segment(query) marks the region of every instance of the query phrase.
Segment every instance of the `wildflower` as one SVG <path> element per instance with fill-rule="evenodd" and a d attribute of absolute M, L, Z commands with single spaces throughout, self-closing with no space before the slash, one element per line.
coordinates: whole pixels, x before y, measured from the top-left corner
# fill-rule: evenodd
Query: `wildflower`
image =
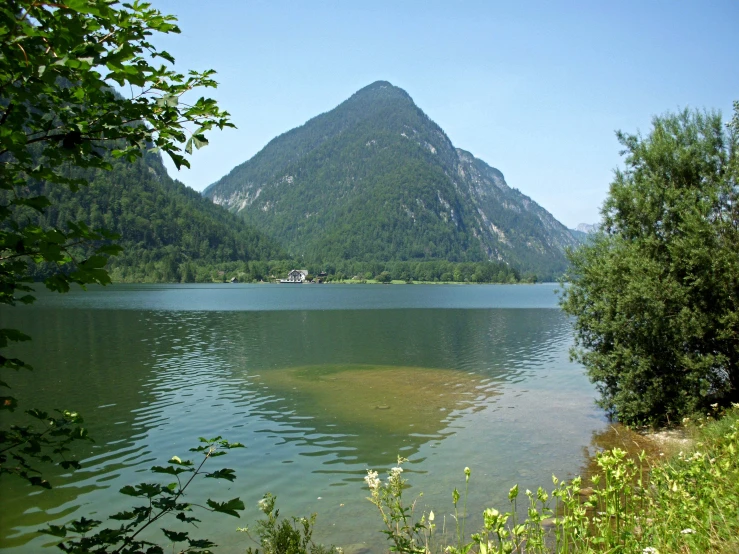
<path fill-rule="evenodd" d="M 686 529 L 681 530 L 681 534 L 694 534 L 695 532 L 695 530 L 690 528 L 686 528 Z"/>
<path fill-rule="evenodd" d="M 264 512 L 267 507 L 267 499 L 265 498 L 263 498 L 258 501 L 257 505 L 260 510 Z"/>
<path fill-rule="evenodd" d="M 471 471 L 469 467 L 465 467 L 464 470 L 465 477 L 466 481 L 469 481 Z"/>
<path fill-rule="evenodd" d="M 652 547 L 645 547 L 642 551 L 643 554 L 659 554 L 659 552 L 656 548 Z"/>
<path fill-rule="evenodd" d="M 435 518 L 434 512 L 432 511 L 430 511 L 428 518 L 429 522 L 433 522 Z"/>
<path fill-rule="evenodd" d="M 368 474 L 364 478 L 370 490 L 374 492 L 379 488 L 380 484 L 380 480 L 376 471 L 368 470 Z"/>

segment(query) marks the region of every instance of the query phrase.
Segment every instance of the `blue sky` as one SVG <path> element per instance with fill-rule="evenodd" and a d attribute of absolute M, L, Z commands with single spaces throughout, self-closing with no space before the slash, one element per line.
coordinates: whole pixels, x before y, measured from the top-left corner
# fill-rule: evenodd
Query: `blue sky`
<path fill-rule="evenodd" d="M 216 69 L 220 87 L 210 94 L 230 113 L 238 129 L 212 133 L 209 146 L 195 153 L 191 169 L 178 172 L 170 165 L 170 174 L 199 191 L 255 154 L 274 137 L 339 104 L 357 90 L 377 80 L 386 80 L 406 90 L 420 108 L 445 130 L 452 142 L 502 171 L 509 185 L 530 196 L 568 226 L 596 221 L 615 168 L 622 164 L 614 130 L 648 132 L 652 116 L 686 107 L 718 109 L 729 119 L 733 100 L 739 100 L 739 67 L 736 54 L 739 1 L 500 2 L 486 1 L 299 1 L 153 0 L 154 7 L 178 17 L 182 35 L 154 37 L 153 43 L 175 55 L 178 69 Z"/>

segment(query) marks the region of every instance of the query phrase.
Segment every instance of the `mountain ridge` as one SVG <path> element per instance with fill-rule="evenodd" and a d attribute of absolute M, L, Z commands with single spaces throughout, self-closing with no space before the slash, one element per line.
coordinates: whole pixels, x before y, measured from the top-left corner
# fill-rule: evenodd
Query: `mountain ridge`
<path fill-rule="evenodd" d="M 384 80 L 364 87 L 333 109 L 273 139 L 258 153 L 204 190 L 203 195 L 239 214 L 251 224 L 286 246 L 292 255 L 314 260 L 348 259 L 383 260 L 447 259 L 453 261 L 500 260 L 543 278 L 553 278 L 566 268 L 564 249 L 577 243 L 568 230 L 541 206 L 506 183 L 503 173 L 462 149 L 456 148 L 444 131 L 417 106 L 408 93 Z"/>
<path fill-rule="evenodd" d="M 111 159 L 112 170 L 69 169 L 70 175 L 84 178 L 89 184 L 75 192 L 43 182 L 29 182 L 29 188 L 34 194 L 46 196 L 52 203 L 42 214 L 29 211 L 26 217 L 43 227 L 66 228 L 68 221 L 83 221 L 93 228 L 104 228 L 121 236 L 117 242 L 123 246 L 123 252 L 111 258 L 107 267 L 114 281 L 194 281 L 197 273 L 210 274 L 218 264 L 286 258 L 286 254 L 278 244 L 266 235 L 250 227 L 246 222 L 206 200 L 196 191 L 169 176 L 160 155 L 149 152 L 132 162 L 120 159 Z M 41 265 L 33 276 L 42 279 L 50 268 Z"/>

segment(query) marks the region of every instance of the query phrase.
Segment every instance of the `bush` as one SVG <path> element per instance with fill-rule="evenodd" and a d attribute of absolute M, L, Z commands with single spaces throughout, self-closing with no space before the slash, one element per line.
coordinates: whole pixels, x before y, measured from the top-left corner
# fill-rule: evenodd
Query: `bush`
<path fill-rule="evenodd" d="M 313 529 L 316 517 L 315 513 L 308 518 L 302 517 L 293 517 L 289 519 L 279 519 L 279 510 L 275 510 L 276 498 L 273 494 L 267 493 L 259 503 L 259 507 L 266 516 L 266 519 L 258 521 L 256 533 L 264 554 L 331 554 L 335 548 L 315 544 L 312 539 Z M 259 549 L 247 548 L 247 554 L 259 554 Z M 238 530 L 251 536 L 248 528 L 242 528 Z"/>
<path fill-rule="evenodd" d="M 572 356 L 582 362 L 601 394 L 600 405 L 627 424 L 660 424 L 677 420 L 716 401 L 725 406 L 739 400 L 739 277 L 739 189 L 738 128 L 725 132 L 719 113 L 684 112 L 655 118 L 649 136 L 618 134 L 626 152 L 626 170 L 618 171 L 602 210 L 603 222 L 599 234 L 568 256 L 572 266 L 563 279 L 562 309 L 575 317 L 576 348 Z"/>

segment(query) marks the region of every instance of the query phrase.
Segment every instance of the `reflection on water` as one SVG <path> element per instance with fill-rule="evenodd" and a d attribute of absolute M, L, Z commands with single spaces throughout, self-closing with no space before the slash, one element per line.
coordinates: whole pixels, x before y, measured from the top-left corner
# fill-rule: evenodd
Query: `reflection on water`
<path fill-rule="evenodd" d="M 249 508 L 242 521 L 223 517 L 205 523 L 226 552 L 244 551 L 243 536 L 232 531 L 258 517 L 256 502 L 267 490 L 279 495 L 278 505 L 284 514 L 319 512 L 317 538 L 343 544 L 384 541 L 361 483 L 368 467 L 380 470 L 391 466 L 399 454 L 410 459 L 406 473 L 426 505 L 446 514 L 451 489 L 464 481 L 460 469 L 470 465 L 474 474 L 469 507 L 504 503 L 505 493 L 514 481 L 531 488 L 548 482 L 552 472 L 562 476 L 578 472 L 593 433 L 607 427 L 600 412 L 592 406 L 593 392 L 580 367 L 568 361 L 571 331 L 565 315 L 548 305 L 539 309 L 542 287 L 322 287 L 319 297 L 315 287 L 268 287 L 280 310 L 186 311 L 182 306 L 206 304 L 210 289 L 142 287 L 83 295 L 62 296 L 35 306 L 0 312 L 3 324 L 22 328 L 35 339 L 15 352 L 38 368 L 31 374 L 21 374 L 10 384 L 25 407 L 72 407 L 84 415 L 95 443 L 79 447 L 84 469 L 71 475 L 53 469 L 46 472 L 56 489 L 40 493 L 15 481 L 2 481 L 0 546 L 10 552 L 34 552 L 49 540 L 34 533 L 45 522 L 59 523 L 81 515 L 98 517 L 128 506 L 128 498 L 115 492 L 125 484 L 153 479 L 147 468 L 176 454 L 183 456 L 199 437 L 220 435 L 248 446 L 213 462 L 237 470 L 238 481 L 214 489 L 212 483 L 193 491 L 193 500 L 208 493 L 221 500 L 240 495 Z M 428 309 L 338 309 L 332 290 L 351 307 L 388 302 L 380 297 L 388 290 L 413 290 L 413 302 Z M 526 309 L 502 308 L 469 309 L 477 293 L 481 306 L 506 290 L 513 290 Z M 218 302 L 240 307 L 252 289 L 236 287 Z M 121 309 L 122 296 L 139 309 Z M 304 309 L 288 311 L 290 301 Z"/>

